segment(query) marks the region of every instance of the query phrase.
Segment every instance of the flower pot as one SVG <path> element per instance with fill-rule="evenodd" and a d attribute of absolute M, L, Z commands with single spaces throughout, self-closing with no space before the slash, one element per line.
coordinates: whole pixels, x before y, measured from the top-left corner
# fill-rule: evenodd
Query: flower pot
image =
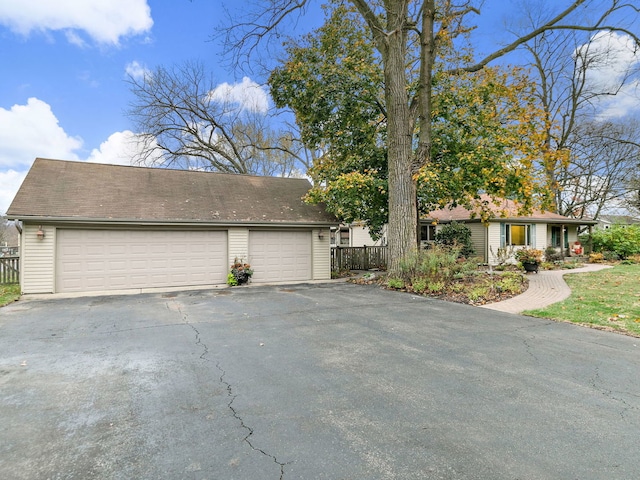
<path fill-rule="evenodd" d="M 533 272 L 538 273 L 539 265 L 537 262 L 523 262 L 523 266 L 525 270 L 525 272 Z"/>
<path fill-rule="evenodd" d="M 236 279 L 239 285 L 241 285 L 247 283 L 249 279 L 249 275 L 247 273 L 240 271 L 235 274 Z"/>

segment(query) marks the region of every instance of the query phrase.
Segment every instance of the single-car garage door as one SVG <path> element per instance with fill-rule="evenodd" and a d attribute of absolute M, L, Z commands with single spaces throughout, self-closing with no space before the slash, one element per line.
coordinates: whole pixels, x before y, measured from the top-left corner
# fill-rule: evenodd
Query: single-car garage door
<path fill-rule="evenodd" d="M 258 282 L 283 281 L 293 281 L 308 280 L 312 278 L 311 231 L 266 231 L 256 230 L 249 233 L 249 258 L 254 274 L 251 281 Z"/>
<path fill-rule="evenodd" d="M 191 286 L 225 283 L 227 266 L 227 231 L 170 231 L 116 230 L 91 230 L 57 229 L 56 292 L 90 291 L 158 287 Z"/>

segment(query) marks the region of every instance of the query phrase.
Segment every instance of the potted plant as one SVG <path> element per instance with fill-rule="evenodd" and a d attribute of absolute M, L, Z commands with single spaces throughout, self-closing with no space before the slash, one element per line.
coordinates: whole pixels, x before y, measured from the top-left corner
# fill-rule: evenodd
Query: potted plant
<path fill-rule="evenodd" d="M 538 272 L 539 266 L 542 261 L 542 257 L 543 253 L 541 250 L 529 248 L 524 248 L 519 250 L 515 254 L 515 258 L 520 262 L 521 262 L 526 272 Z"/>
<path fill-rule="evenodd" d="M 231 286 L 241 285 L 247 283 L 253 274 L 250 264 L 242 262 L 242 259 L 235 258 L 227 278 L 227 283 Z"/>

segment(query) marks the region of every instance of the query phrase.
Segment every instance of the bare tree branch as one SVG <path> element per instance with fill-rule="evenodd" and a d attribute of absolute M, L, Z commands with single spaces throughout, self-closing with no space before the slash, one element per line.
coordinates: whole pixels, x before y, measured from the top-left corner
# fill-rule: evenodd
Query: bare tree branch
<path fill-rule="evenodd" d="M 257 112 L 216 92 L 214 83 L 201 64 L 192 62 L 172 69 L 160 68 L 141 79 L 130 77 L 128 81 L 136 98 L 128 112 L 137 127 L 140 155 L 134 161 L 139 163 L 218 171 L 232 173 L 290 175 L 295 171 L 297 154 L 289 149 L 291 135 L 276 131 L 266 124 L 267 119 L 266 112 Z"/>

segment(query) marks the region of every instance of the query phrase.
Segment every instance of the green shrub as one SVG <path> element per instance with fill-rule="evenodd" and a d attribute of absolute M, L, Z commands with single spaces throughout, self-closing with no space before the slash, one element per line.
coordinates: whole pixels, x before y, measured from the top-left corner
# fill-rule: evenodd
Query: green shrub
<path fill-rule="evenodd" d="M 469 292 L 468 297 L 472 302 L 475 302 L 487 296 L 489 292 L 488 287 L 484 286 L 477 286 L 479 287 L 475 287 Z"/>
<path fill-rule="evenodd" d="M 400 262 L 400 269 L 404 279 L 408 280 L 419 277 L 426 277 L 430 279 L 438 280 L 448 278 L 460 270 L 461 262 L 458 261 L 459 248 L 453 247 L 446 247 L 435 245 L 427 250 L 419 250 L 415 251 L 403 258 Z"/>
<path fill-rule="evenodd" d="M 565 258 L 564 257 L 562 250 L 559 250 L 554 247 L 549 246 L 545 249 L 544 253 L 544 257 L 546 261 L 550 262 L 561 261 Z"/>
<path fill-rule="evenodd" d="M 444 282 L 438 281 L 434 282 L 432 282 L 428 283 L 427 288 L 428 289 L 430 293 L 436 293 L 441 292 L 444 288 L 445 286 Z"/>
<path fill-rule="evenodd" d="M 620 256 L 616 252 L 612 251 L 604 251 L 603 253 L 602 251 L 605 260 L 608 261 L 615 261 L 620 260 Z"/>
<path fill-rule="evenodd" d="M 389 278 L 387 281 L 387 285 L 389 288 L 400 289 L 404 288 L 405 287 L 405 283 L 402 279 L 398 278 Z"/>
<path fill-rule="evenodd" d="M 508 272 L 501 275 L 499 280 L 496 286 L 499 291 L 513 294 L 516 293 L 520 293 L 522 289 L 523 278 L 521 274 L 515 274 L 511 272 Z"/>
<path fill-rule="evenodd" d="M 436 233 L 435 242 L 440 245 L 459 248 L 459 255 L 463 257 L 468 258 L 475 254 L 471 238 L 471 230 L 463 224 L 453 221 L 451 223 L 443 225 L 440 230 Z"/>
<path fill-rule="evenodd" d="M 427 282 L 425 278 L 414 278 L 411 283 L 412 283 L 412 288 L 414 292 L 419 293 L 423 293 L 427 288 Z"/>
<path fill-rule="evenodd" d="M 636 254 L 640 254 L 640 225 L 629 225 L 625 226 L 619 225 L 615 225 L 610 228 L 605 230 L 597 230 L 592 233 L 591 238 L 593 246 L 593 250 L 604 254 L 605 259 L 613 259 L 613 253 L 619 259 L 623 259 Z"/>

